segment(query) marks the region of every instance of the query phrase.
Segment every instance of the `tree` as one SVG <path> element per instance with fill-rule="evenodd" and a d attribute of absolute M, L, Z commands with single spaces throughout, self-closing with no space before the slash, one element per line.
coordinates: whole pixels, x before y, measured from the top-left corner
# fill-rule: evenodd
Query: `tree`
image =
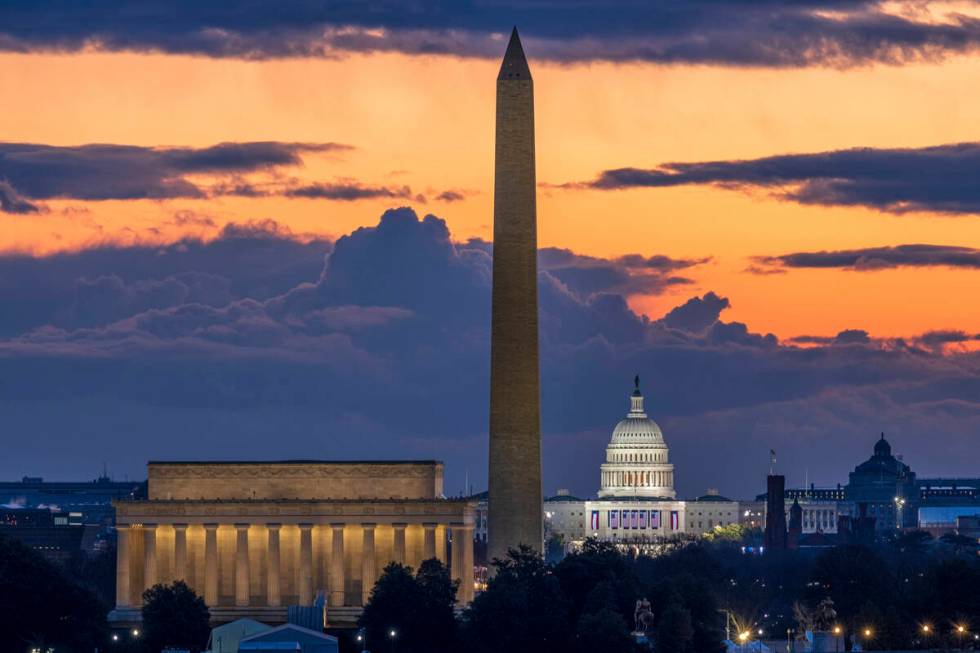
<path fill-rule="evenodd" d="M 454 650 L 457 642 L 457 625 L 453 609 L 456 601 L 457 585 L 451 579 L 447 567 L 435 558 L 423 562 L 415 576 L 411 567 L 396 563 L 387 565 L 373 589 L 358 624 L 364 629 L 367 647 L 379 651 L 393 629 L 396 633 L 399 651 L 407 653 L 426 652 L 442 653 Z"/>
<path fill-rule="evenodd" d="M 116 565 L 117 551 L 114 544 L 103 551 L 92 553 L 80 553 L 69 570 L 79 584 L 95 592 L 107 608 L 115 605 L 116 579 Z"/>
<path fill-rule="evenodd" d="M 579 620 L 576 629 L 575 643 L 576 649 L 582 653 L 592 653 L 600 651 L 604 653 L 628 653 L 633 650 L 633 641 L 629 634 L 629 628 L 626 622 L 619 613 L 608 607 L 603 607 L 597 611 L 584 614 Z"/>
<path fill-rule="evenodd" d="M 142 612 L 143 628 L 142 642 L 148 651 L 157 651 L 168 647 L 200 651 L 206 647 L 210 631 L 210 613 L 204 601 L 181 579 L 170 585 L 158 584 L 144 591 Z"/>
<path fill-rule="evenodd" d="M 564 595 L 570 603 L 572 618 L 576 620 L 585 612 L 595 612 L 602 608 L 608 608 L 619 614 L 627 623 L 631 623 L 636 600 L 639 595 L 637 579 L 633 560 L 619 551 L 614 544 L 589 538 L 583 545 L 581 550 L 564 558 L 554 569 Z M 606 588 L 601 605 L 596 604 L 597 598 L 593 593 L 601 586 Z M 593 605 L 585 606 L 591 600 Z"/>
<path fill-rule="evenodd" d="M 459 583 L 452 581 L 448 567 L 436 559 L 431 559 L 422 562 L 416 576 L 420 594 L 420 601 L 414 618 L 420 633 L 425 639 L 424 650 L 435 652 L 450 651 L 455 648 L 458 636 L 456 619 L 454 609 Z"/>
<path fill-rule="evenodd" d="M 691 653 L 695 651 L 693 641 L 694 634 L 690 612 L 672 600 L 658 621 L 656 639 L 656 652 L 661 653 Z"/>
<path fill-rule="evenodd" d="M 537 653 L 568 648 L 573 632 L 568 603 L 552 567 L 546 564 L 538 553 L 529 547 L 523 545 L 518 549 L 509 551 L 507 558 L 493 561 L 496 570 L 485 591 L 476 597 L 466 614 L 464 633 L 464 650 L 480 653 L 484 652 Z"/>
<path fill-rule="evenodd" d="M 31 648 L 63 647 L 67 650 L 91 651 L 105 642 L 107 606 L 93 593 L 79 584 L 59 567 L 49 562 L 34 550 L 17 541 L 0 535 L 0 650 L 23 650 Z"/>

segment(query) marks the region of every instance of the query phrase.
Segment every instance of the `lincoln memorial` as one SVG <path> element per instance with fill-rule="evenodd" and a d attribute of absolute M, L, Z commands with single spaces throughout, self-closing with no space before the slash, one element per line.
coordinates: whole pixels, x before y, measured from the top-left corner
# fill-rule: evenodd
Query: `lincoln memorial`
<path fill-rule="evenodd" d="M 443 498 L 443 464 L 436 461 L 284 461 L 280 462 L 149 462 L 148 467 L 148 499 L 116 501 L 118 537 L 116 608 L 109 618 L 116 625 L 139 622 L 143 590 L 155 584 L 183 579 L 204 598 L 216 623 L 246 616 L 267 622 L 285 622 L 287 606 L 310 606 L 321 592 L 326 596 L 327 620 L 331 626 L 353 625 L 383 567 L 393 560 L 416 568 L 423 559 L 436 558 L 450 565 L 453 578 L 459 581 L 458 602 L 467 604 L 473 597 L 473 536 L 475 504 L 467 500 Z"/>

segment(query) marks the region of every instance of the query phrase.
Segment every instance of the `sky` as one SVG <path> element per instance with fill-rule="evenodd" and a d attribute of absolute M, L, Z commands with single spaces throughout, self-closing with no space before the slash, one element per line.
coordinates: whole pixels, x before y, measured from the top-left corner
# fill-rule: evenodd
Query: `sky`
<path fill-rule="evenodd" d="M 434 458 L 445 460 L 447 493 L 486 485 L 486 459 L 495 77 L 510 28 L 518 24 L 535 83 L 545 492 L 594 493 L 605 445 L 639 373 L 651 415 L 665 430 L 681 495 L 695 496 L 710 487 L 735 497 L 761 493 L 771 448 L 790 483 L 842 484 L 882 431 L 920 476 L 975 474 L 980 458 L 980 134 L 980 5 L 971 2 L 763 1 L 372 2 L 220 3 L 9 1 L 0 6 L 0 404 L 3 477 L 89 478 L 106 466 L 115 477 L 142 478 L 147 459 Z"/>

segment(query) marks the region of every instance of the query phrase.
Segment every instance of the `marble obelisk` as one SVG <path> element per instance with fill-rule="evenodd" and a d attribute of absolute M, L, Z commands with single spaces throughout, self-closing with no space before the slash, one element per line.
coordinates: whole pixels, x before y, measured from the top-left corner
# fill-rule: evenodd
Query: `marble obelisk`
<path fill-rule="evenodd" d="M 488 558 L 506 558 L 507 550 L 525 544 L 540 552 L 543 546 L 538 328 L 535 156 L 533 82 L 516 27 L 510 39 L 497 80 L 494 205 L 489 457 Z"/>

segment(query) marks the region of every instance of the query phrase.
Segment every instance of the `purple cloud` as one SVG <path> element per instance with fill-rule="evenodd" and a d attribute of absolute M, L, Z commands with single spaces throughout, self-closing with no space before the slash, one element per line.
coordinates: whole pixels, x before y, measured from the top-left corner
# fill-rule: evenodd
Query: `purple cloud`
<path fill-rule="evenodd" d="M 386 212 L 379 223 L 315 248 L 269 230 L 254 235 L 229 233 L 207 245 L 190 242 L 182 264 L 176 250 L 119 249 L 21 261 L 7 268 L 20 283 L 0 288 L 0 315 L 48 285 L 62 287 L 70 278 L 69 293 L 49 293 L 53 319 L 8 324 L 0 349 L 5 373 L 0 392 L 6 432 L 24 444 L 0 462 L 0 474 L 35 467 L 62 471 L 109 461 L 136 476 L 150 457 L 221 457 L 233 446 L 239 457 L 445 457 L 450 491 L 460 488 L 466 471 L 477 485 L 485 483 L 491 263 L 488 243 L 455 243 L 442 219 L 399 209 Z M 750 496 L 760 490 L 769 448 L 779 448 L 782 460 L 806 465 L 812 479 L 841 480 L 883 429 L 922 473 L 965 472 L 978 464 L 976 448 L 968 446 L 980 413 L 980 354 L 877 339 L 858 329 L 803 348 L 723 318 L 732 301 L 713 293 L 691 298 L 659 320 L 636 315 L 619 292 L 577 292 L 544 268 L 539 276 L 546 484 L 592 493 L 609 430 L 624 414 L 633 374 L 640 373 L 650 414 L 664 426 L 682 494 L 690 496 L 718 486 L 727 494 Z M 638 257 L 629 263 L 668 270 L 683 263 L 661 257 Z M 597 264 L 573 252 L 552 252 L 567 264 Z M 922 344 L 968 337 L 950 333 L 922 335 Z M 306 262 L 275 278 L 276 266 L 306 256 Z M 937 452 L 947 446 L 958 455 L 941 461 Z M 231 301 L 209 300 L 226 287 Z M 231 283 L 214 285 L 205 275 L 225 278 Z M 80 299 L 73 283 L 86 277 Z"/>

